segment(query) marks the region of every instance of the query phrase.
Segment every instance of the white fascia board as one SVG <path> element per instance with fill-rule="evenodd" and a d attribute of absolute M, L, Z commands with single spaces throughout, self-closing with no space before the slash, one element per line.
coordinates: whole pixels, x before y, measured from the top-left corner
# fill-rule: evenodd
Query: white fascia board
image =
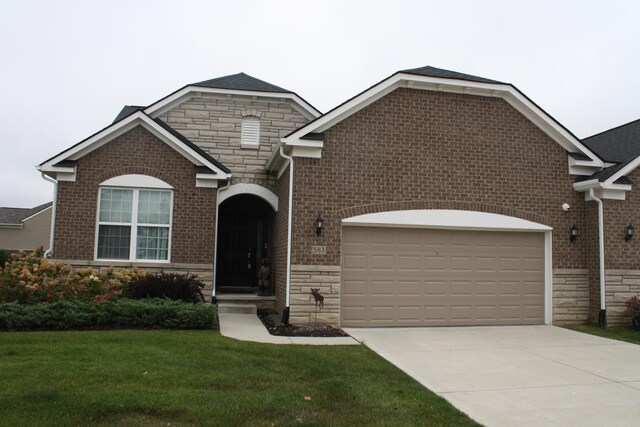
<path fill-rule="evenodd" d="M 356 226 L 365 226 L 388 227 L 447 229 L 479 230 L 537 232 L 552 231 L 552 227 L 514 217 L 497 214 L 473 211 L 451 210 L 403 210 L 401 211 L 392 211 L 361 215 L 342 220 L 343 225 Z"/>
<path fill-rule="evenodd" d="M 35 217 L 48 210 L 52 209 L 52 206 L 48 206 L 50 207 L 45 208 L 22 220 L 20 221 L 23 223 Z"/>
<path fill-rule="evenodd" d="M 139 111 L 104 129 L 88 139 L 74 147 L 60 154 L 41 166 L 40 171 L 55 172 L 57 168 L 52 166 L 63 160 L 77 160 L 92 151 L 100 147 L 137 126 L 141 125 L 161 140 L 165 142 L 182 155 L 198 166 L 206 166 L 216 172 L 216 179 L 227 179 L 231 176 L 217 167 L 156 123 L 149 116 Z M 75 181 L 75 167 L 72 174 Z"/>
<path fill-rule="evenodd" d="M 604 182 L 607 184 L 611 184 L 620 178 L 630 173 L 637 168 L 640 164 L 640 156 L 639 156 L 629 163 Z"/>
<path fill-rule="evenodd" d="M 358 95 L 337 108 L 322 116 L 307 125 L 300 128 L 292 134 L 286 137 L 282 139 L 287 145 L 298 142 L 300 138 L 309 133 L 314 132 L 321 132 L 361 109 L 381 98 L 395 89 L 400 86 L 401 77 L 398 73 L 384 80 L 377 85 Z"/>
<path fill-rule="evenodd" d="M 567 151 L 579 151 L 594 160 L 590 163 L 597 167 L 603 167 L 604 162 L 576 138 L 514 87 L 507 84 L 484 83 L 453 79 L 438 78 L 401 73 L 397 73 L 352 99 L 344 104 L 298 130 L 284 139 L 287 145 L 291 145 L 299 143 L 300 138 L 310 132 L 321 132 L 379 99 L 399 87 L 405 87 L 423 90 L 441 91 L 463 93 L 481 96 L 490 96 L 502 98 L 531 121 Z"/>
<path fill-rule="evenodd" d="M 588 189 L 595 188 L 599 188 L 601 187 L 601 183 L 596 179 L 590 179 L 592 180 L 577 182 L 573 184 L 573 187 L 575 191 L 587 191 Z"/>
<path fill-rule="evenodd" d="M 237 90 L 191 86 L 187 86 L 147 107 L 144 112 L 154 118 L 183 102 L 185 99 L 198 94 L 216 94 L 266 98 L 291 100 L 302 108 L 301 112 L 309 119 L 314 119 L 322 114 L 316 109 L 294 93 L 269 92 L 251 91 Z"/>

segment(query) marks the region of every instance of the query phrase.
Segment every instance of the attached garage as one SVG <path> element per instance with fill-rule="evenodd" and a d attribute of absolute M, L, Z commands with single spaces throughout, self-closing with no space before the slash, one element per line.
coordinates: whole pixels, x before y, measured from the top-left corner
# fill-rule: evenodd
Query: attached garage
<path fill-rule="evenodd" d="M 545 307 L 550 288 L 547 278 L 549 270 L 550 227 L 502 215 L 462 211 L 435 211 L 406 211 L 364 215 L 343 221 L 342 245 L 341 300 L 341 325 L 374 327 L 389 326 L 508 325 L 541 324 L 550 322 Z"/>

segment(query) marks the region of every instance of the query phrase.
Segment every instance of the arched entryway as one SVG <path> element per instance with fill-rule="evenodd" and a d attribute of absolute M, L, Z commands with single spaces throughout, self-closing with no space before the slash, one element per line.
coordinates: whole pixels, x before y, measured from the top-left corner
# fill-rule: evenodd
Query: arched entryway
<path fill-rule="evenodd" d="M 218 236 L 216 260 L 216 291 L 222 293 L 242 293 L 255 292 L 257 285 L 257 275 L 262 258 L 270 258 L 269 250 L 272 245 L 272 235 L 274 211 L 270 205 L 262 198 L 249 194 L 239 194 L 226 199 L 218 206 Z"/>

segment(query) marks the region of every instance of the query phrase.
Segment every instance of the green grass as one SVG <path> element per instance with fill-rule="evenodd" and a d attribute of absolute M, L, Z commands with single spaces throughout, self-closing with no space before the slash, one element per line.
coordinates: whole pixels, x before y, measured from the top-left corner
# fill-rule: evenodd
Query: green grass
<path fill-rule="evenodd" d="M 226 338 L 214 331 L 98 331 L 80 332 L 0 333 L 0 426 L 112 425 L 195 426 L 210 425 L 350 425 L 476 425 L 473 421 L 364 346 L 283 346 L 241 342 Z"/>
<path fill-rule="evenodd" d="M 640 344 L 640 332 L 635 331 L 629 327 L 614 327 L 602 329 L 595 325 L 578 325 L 567 327 L 570 329 L 581 332 L 608 338 L 632 343 L 636 344 Z"/>

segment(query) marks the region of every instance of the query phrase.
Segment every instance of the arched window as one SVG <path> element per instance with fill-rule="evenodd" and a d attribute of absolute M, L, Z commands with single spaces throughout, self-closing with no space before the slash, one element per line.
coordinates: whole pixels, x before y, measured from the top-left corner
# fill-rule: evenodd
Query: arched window
<path fill-rule="evenodd" d="M 242 121 L 241 142 L 241 148 L 257 149 L 259 148 L 260 132 L 260 121 L 258 117 L 252 116 L 245 116 Z"/>

